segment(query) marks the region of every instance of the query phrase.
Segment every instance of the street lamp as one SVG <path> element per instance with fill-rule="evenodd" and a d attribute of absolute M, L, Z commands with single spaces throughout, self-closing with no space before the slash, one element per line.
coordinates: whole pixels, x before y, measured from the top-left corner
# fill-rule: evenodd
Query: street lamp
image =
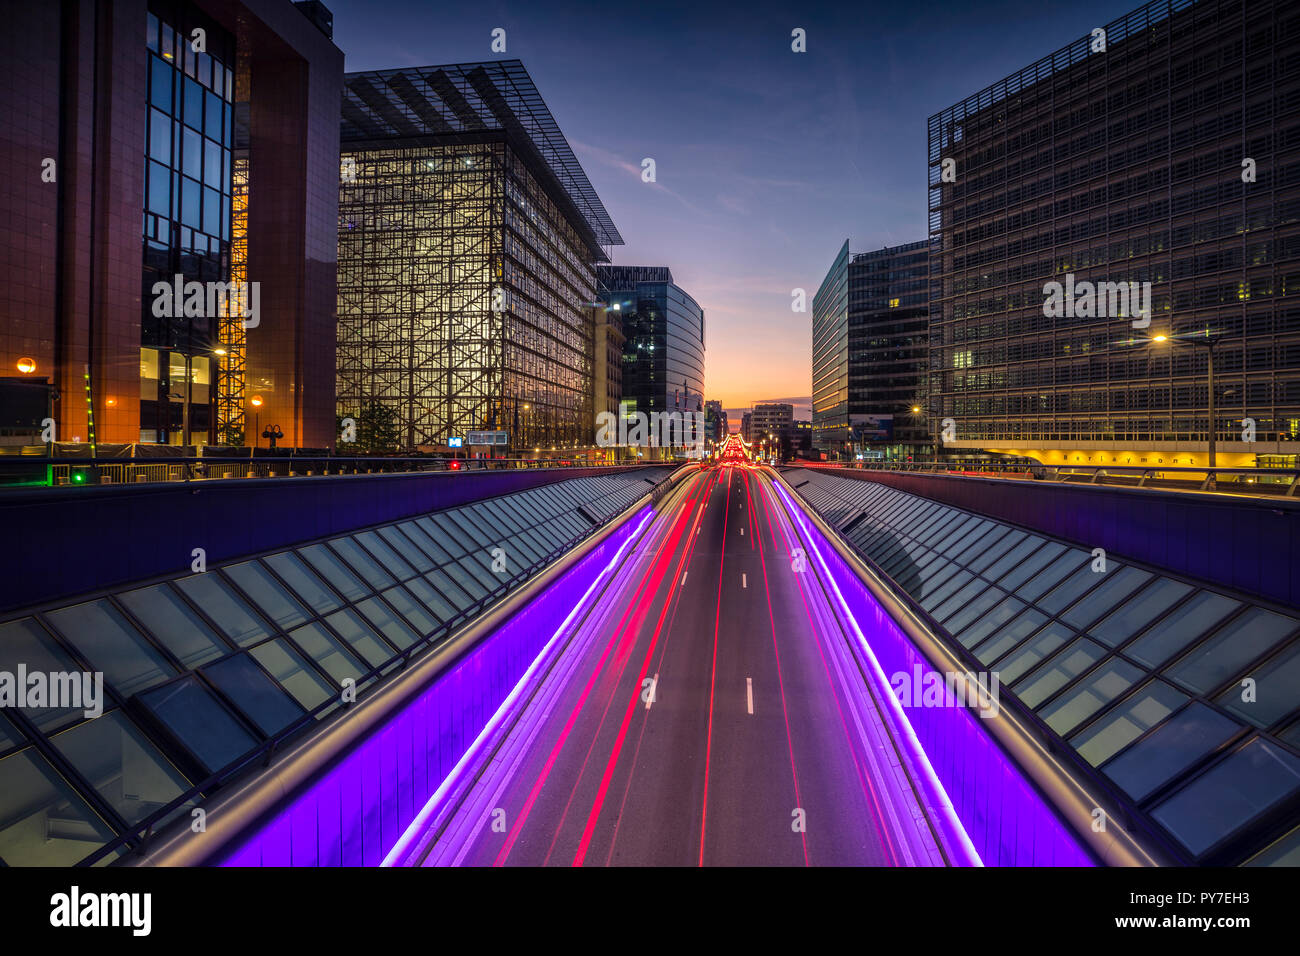
<path fill-rule="evenodd" d="M 260 432 L 260 408 L 264 402 L 260 395 L 254 395 L 250 400 L 250 404 L 256 409 L 255 414 L 254 447 L 258 447 L 260 444 L 259 440 Z"/>
<path fill-rule="evenodd" d="M 1157 343 L 1171 341 L 1205 348 L 1207 353 L 1207 404 L 1208 426 L 1208 464 L 1209 468 L 1207 486 L 1214 489 L 1216 483 L 1213 470 L 1217 465 L 1216 450 L 1216 415 L 1214 385 L 1214 348 L 1223 336 L 1212 336 L 1207 332 L 1204 338 L 1195 337 L 1183 339 L 1174 339 L 1163 333 L 1155 334 L 1150 341 Z"/>

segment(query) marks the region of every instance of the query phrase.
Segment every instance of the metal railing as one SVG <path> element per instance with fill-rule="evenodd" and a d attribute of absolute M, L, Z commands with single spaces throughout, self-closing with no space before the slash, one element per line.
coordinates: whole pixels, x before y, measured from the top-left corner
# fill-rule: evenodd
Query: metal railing
<path fill-rule="evenodd" d="M 901 462 L 793 462 L 794 467 L 831 468 L 842 470 L 903 472 L 1011 479 L 1021 479 L 1102 485 L 1206 491 L 1267 496 L 1300 497 L 1300 469 L 1247 467 L 1140 466 L 1118 465 L 1052 465 L 963 461 L 941 462 Z"/>
<path fill-rule="evenodd" d="M 455 473 L 528 469 L 624 469 L 630 467 L 671 467 L 679 462 L 669 461 L 590 462 L 575 458 L 523 458 L 377 457 L 290 454 L 283 456 L 200 456 L 165 458 L 117 458 L 12 456 L 0 458 L 0 484 L 59 487 L 119 484 L 132 484 L 254 478 L 346 476 L 427 472 Z"/>

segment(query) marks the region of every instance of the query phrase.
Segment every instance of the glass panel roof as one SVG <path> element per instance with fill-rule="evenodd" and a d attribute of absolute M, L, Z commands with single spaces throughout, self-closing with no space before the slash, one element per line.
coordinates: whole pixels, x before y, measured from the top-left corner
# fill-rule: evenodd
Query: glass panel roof
<path fill-rule="evenodd" d="M 997 671 L 1005 694 L 1036 713 L 1049 729 L 1128 792 L 1134 810 L 1182 841 L 1193 858 L 1215 846 L 1237 825 L 1228 816 L 1202 834 L 1181 817 L 1180 793 L 1190 793 L 1207 806 L 1221 789 L 1226 803 L 1259 808 L 1277 792 L 1295 800 L 1285 772 L 1278 771 L 1275 791 L 1261 784 L 1259 794 L 1228 792 L 1226 770 L 1210 775 L 1209 767 L 1234 767 L 1269 750 L 1283 756 L 1271 769 L 1300 758 L 1300 617 L 1202 582 L 1175 577 L 1108 555 L 1103 572 L 1086 546 L 1046 538 L 1010 524 L 881 485 L 867 474 L 858 479 L 820 470 L 789 468 L 783 476 L 813 509 L 849 528 L 847 538 L 912 604 L 940 639 L 948 641 L 969 664 Z M 1215 753 L 1249 728 L 1257 728 L 1253 742 L 1216 762 Z M 1165 802 L 1158 816 L 1146 805 L 1157 792 Z M 1241 811 L 1244 827 L 1259 816 Z"/>
<path fill-rule="evenodd" d="M 86 707 L 6 709 L 0 716 L 0 864 L 109 862 L 125 850 L 104 845 L 131 836 L 131 827 L 162 824 L 202 797 L 195 785 L 243 760 L 271 739 L 280 739 L 340 709 L 345 679 L 365 690 L 398 665 L 403 651 L 419 653 L 444 641 L 481 599 L 523 580 L 531 568 L 591 531 L 591 519 L 574 517 L 579 504 L 611 516 L 648 493 L 671 469 L 646 468 L 596 479 L 563 479 L 546 486 L 456 509 L 456 514 L 432 513 L 231 562 L 163 581 L 136 582 L 109 595 L 89 595 L 48 610 L 20 613 L 0 624 L 0 670 L 16 673 L 18 665 L 80 681 L 100 670 L 104 675 L 103 714 L 87 719 Z M 31 742 L 43 737 L 64 762 L 57 771 Z M 493 547 L 503 547 L 507 560 L 503 572 L 491 571 Z"/>

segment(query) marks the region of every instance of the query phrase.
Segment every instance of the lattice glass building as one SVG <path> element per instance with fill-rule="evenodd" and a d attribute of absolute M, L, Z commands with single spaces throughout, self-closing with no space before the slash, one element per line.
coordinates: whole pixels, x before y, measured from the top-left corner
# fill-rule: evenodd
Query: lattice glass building
<path fill-rule="evenodd" d="M 1215 422 L 1221 465 L 1248 465 L 1265 455 L 1296 455 L 1300 415 L 1300 7 L 1271 0 L 1157 0 L 1104 27 L 1104 46 L 1087 36 L 929 119 L 929 231 L 937 246 L 930 265 L 930 429 L 949 416 L 956 424 L 956 447 L 1028 455 L 1049 463 L 1203 465 L 1208 434 L 1207 349 L 1194 347 L 1193 338 L 1215 337 Z M 1150 283 L 1150 326 L 1133 310 L 1097 316 L 1092 306 L 1053 318 L 1044 316 L 1045 284 L 1072 281 Z M 1244 418 L 1255 421 L 1257 442 L 1241 442 Z"/>
<path fill-rule="evenodd" d="M 595 295 L 594 267 L 621 238 L 521 63 L 497 62 L 350 74 L 344 80 L 339 238 L 338 410 L 341 417 L 383 411 L 397 426 L 399 448 L 446 448 L 448 438 L 480 430 L 507 431 L 510 451 L 547 454 L 592 445 L 593 348 L 590 307 Z"/>

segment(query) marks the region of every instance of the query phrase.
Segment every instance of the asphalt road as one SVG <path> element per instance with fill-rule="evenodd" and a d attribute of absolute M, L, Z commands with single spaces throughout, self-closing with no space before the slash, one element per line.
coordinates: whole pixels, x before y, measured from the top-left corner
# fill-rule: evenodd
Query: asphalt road
<path fill-rule="evenodd" d="M 813 560 L 798 560 L 799 542 L 763 468 L 726 465 L 698 471 L 658 506 L 660 511 L 518 707 L 453 804 L 437 816 L 410 863 L 425 865 L 934 865 L 943 863 L 906 768 L 863 676 L 863 664 L 839 624 Z"/>

